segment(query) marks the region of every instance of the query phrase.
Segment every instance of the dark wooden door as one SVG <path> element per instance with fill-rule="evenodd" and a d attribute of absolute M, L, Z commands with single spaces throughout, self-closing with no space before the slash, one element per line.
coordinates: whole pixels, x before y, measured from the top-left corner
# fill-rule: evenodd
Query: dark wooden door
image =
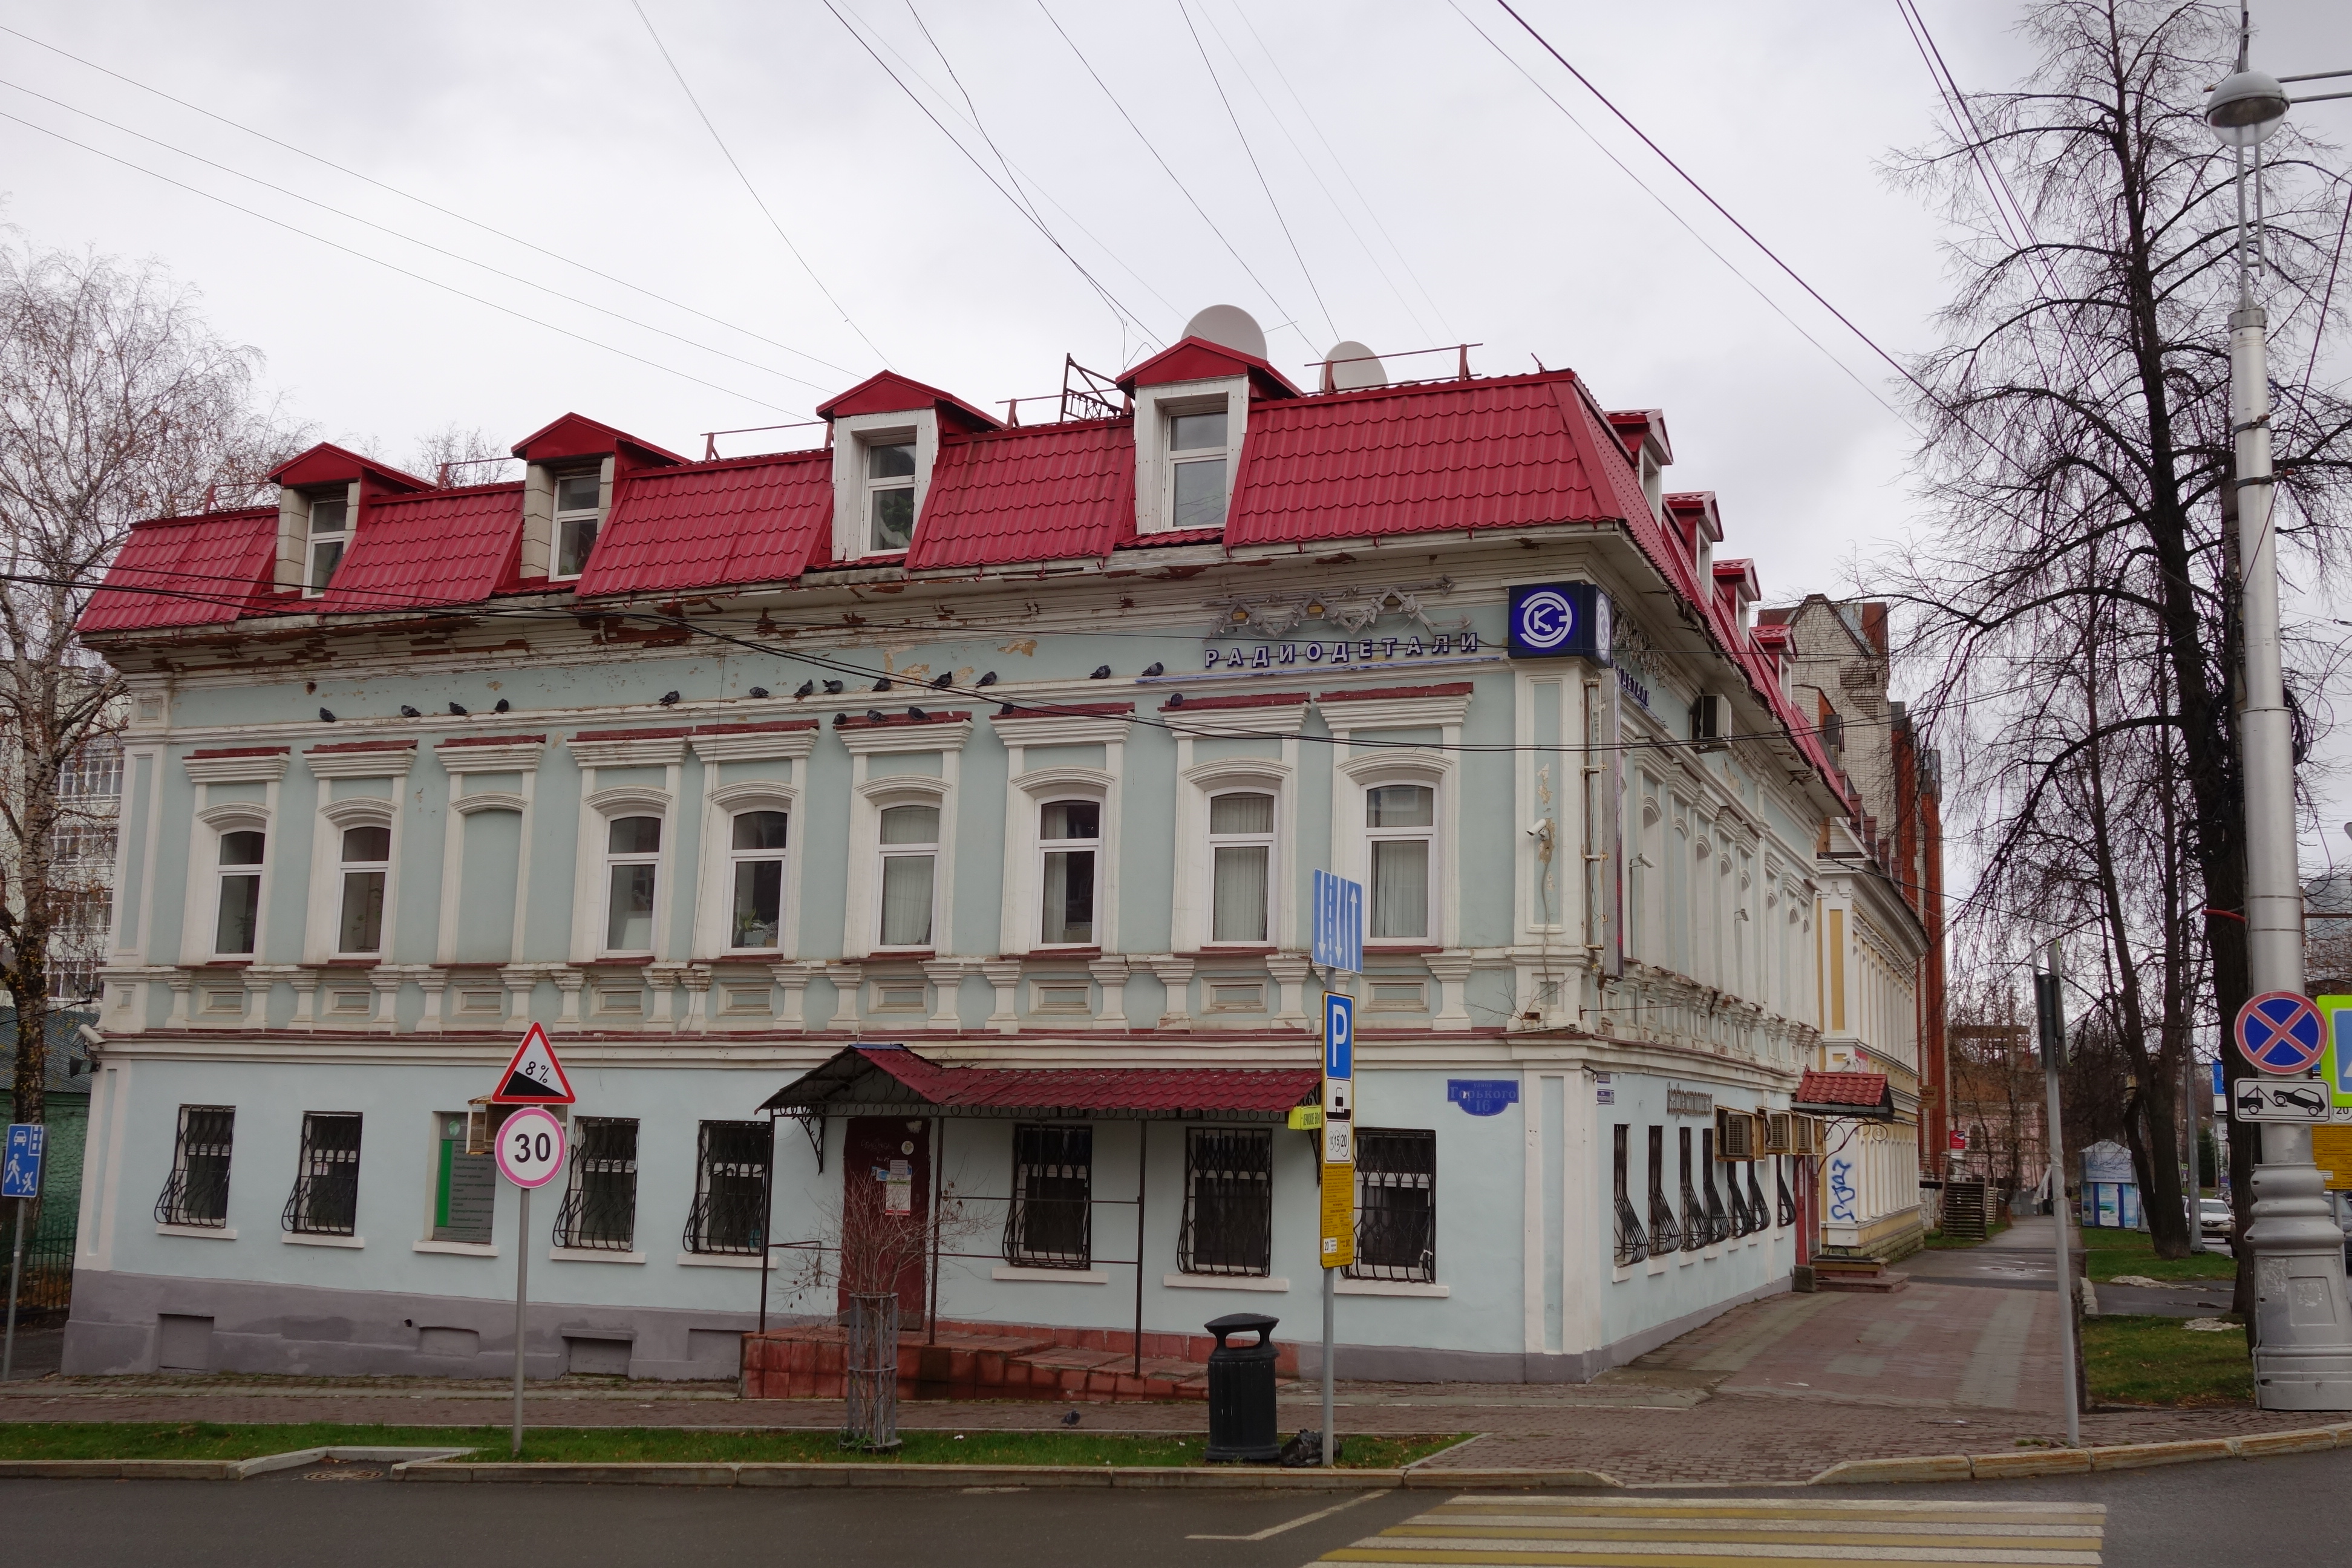
<path fill-rule="evenodd" d="M 842 1165 L 844 1179 L 840 1307 L 845 1312 L 848 1296 L 856 1287 L 881 1288 L 895 1275 L 902 1330 L 922 1325 L 927 1309 L 927 1271 L 930 1261 L 931 1126 L 927 1119 L 855 1116 L 847 1119 Z"/>

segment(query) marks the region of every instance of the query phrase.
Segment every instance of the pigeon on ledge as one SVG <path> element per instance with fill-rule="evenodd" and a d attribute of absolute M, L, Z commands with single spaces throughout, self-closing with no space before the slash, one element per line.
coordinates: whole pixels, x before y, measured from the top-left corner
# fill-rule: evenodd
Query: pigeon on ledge
<path fill-rule="evenodd" d="M 816 689 L 815 682 L 812 680 L 803 683 L 793 694 L 796 699 L 804 699 L 812 695 Z"/>
<path fill-rule="evenodd" d="M 668 706 L 677 703 L 680 700 L 681 694 L 678 690 L 673 689 L 662 695 L 657 700 L 660 705 Z"/>

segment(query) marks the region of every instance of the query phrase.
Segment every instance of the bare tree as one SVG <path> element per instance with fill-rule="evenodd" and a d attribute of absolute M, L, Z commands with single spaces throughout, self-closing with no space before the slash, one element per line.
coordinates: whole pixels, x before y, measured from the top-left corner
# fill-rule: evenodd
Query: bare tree
<path fill-rule="evenodd" d="M 453 422 L 417 438 L 405 465 L 408 471 L 440 485 L 457 487 L 489 484 L 519 478 L 521 463 L 479 427 L 465 428 Z"/>
<path fill-rule="evenodd" d="M 0 243 L 0 528 L 10 566 L 0 590 L 0 725 L 8 763 L 0 773 L 0 860 L 10 875 L 0 907 L 0 976 L 17 1010 L 13 1082 L 16 1119 L 41 1121 L 52 946 L 61 927 L 91 924 L 87 879 L 55 874 L 95 816 L 81 800 L 121 720 L 121 682 L 113 671 L 74 644 L 73 629 L 89 595 L 135 521 L 198 510 L 218 491 L 246 492 L 292 444 L 272 412 L 256 405 L 257 352 L 218 339 L 197 312 L 194 295 L 152 265 L 130 267 L 108 258 L 35 251 L 9 239 Z"/>
<path fill-rule="evenodd" d="M 1918 362 L 1924 486 L 1940 525 L 1887 568 L 1915 611 L 1913 656 L 1933 671 L 1943 743 L 1961 782 L 1948 797 L 1975 802 L 1981 900 L 2036 911 L 2039 937 L 2081 930 L 2096 941 L 2086 1020 L 2137 1085 L 2131 1121 L 2158 1252 L 2185 1252 L 2172 1114 L 2183 1053 L 2194 1030 L 2232 1013 L 2247 994 L 2241 798 L 2231 673 L 2235 667 L 2226 318 L 2235 302 L 2233 170 L 2198 114 L 2206 89 L 2231 68 L 2235 14 L 2189 0 L 2038 0 L 2021 24 L 2041 61 L 2020 89 L 1956 98 L 1939 140 L 1896 161 L 1895 176 L 1937 200 L 1955 223 L 1956 297 L 1941 316 L 1946 345 Z M 2345 314 L 2328 304 L 2347 180 L 2327 152 L 2289 129 L 2271 144 L 2266 298 L 2276 349 L 2280 535 L 2309 583 L 2333 568 L 2352 470 L 2352 407 L 2309 379 L 2317 340 Z M 2250 1202 L 2251 1143 L 2233 1158 L 2241 1203 Z"/>

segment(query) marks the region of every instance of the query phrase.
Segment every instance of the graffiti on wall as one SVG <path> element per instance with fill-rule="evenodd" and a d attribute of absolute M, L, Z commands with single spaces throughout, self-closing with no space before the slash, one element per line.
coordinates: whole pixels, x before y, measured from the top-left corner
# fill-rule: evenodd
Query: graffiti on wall
<path fill-rule="evenodd" d="M 1855 1205 L 1858 1194 L 1852 1181 L 1853 1167 L 1852 1160 L 1837 1156 L 1828 1163 L 1828 1183 L 1831 1194 L 1830 1218 L 1834 1221 L 1853 1222 L 1856 1218 Z"/>

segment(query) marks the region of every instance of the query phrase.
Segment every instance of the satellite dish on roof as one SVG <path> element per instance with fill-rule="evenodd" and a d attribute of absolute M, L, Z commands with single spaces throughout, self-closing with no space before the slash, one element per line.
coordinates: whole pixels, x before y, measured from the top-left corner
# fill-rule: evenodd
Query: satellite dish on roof
<path fill-rule="evenodd" d="M 1353 341 L 1343 341 L 1333 347 L 1324 358 L 1326 390 L 1342 391 L 1387 385 L 1388 379 L 1382 363 L 1366 344 Z"/>
<path fill-rule="evenodd" d="M 1265 332 L 1248 312 L 1234 305 L 1214 305 L 1198 311 L 1185 326 L 1183 336 L 1201 338 L 1265 362 L 1269 354 Z"/>

